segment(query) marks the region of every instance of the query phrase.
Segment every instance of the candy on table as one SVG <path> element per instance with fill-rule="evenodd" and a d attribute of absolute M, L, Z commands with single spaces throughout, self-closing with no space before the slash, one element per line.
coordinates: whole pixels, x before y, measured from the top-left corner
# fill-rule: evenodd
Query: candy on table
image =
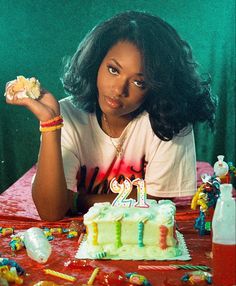
<path fill-rule="evenodd" d="M 5 279 L 6 280 L 8 281 L 6 282 L 13 282 L 18 285 L 22 285 L 23 283 L 23 279 L 18 276 L 15 267 L 12 267 L 10 270 L 7 265 L 3 265 L 5 266 L 0 266 L 0 277 Z"/>
<path fill-rule="evenodd" d="M 51 275 L 55 277 L 61 278 L 65 280 L 73 282 L 77 280 L 76 279 L 74 276 L 72 276 L 59 272 L 49 269 L 44 269 L 45 274 L 47 274 Z"/>
<path fill-rule="evenodd" d="M 137 274 L 136 272 L 131 272 L 133 273 L 127 273 L 125 274 L 128 279 L 129 277 L 129 282 L 135 285 L 138 285 L 151 286 L 150 282 L 149 282 L 145 276 Z"/>
<path fill-rule="evenodd" d="M 54 235 L 53 237 L 52 233 L 49 228 L 44 228 L 43 230 L 44 234 L 49 241 L 52 241 L 54 239 Z"/>
<path fill-rule="evenodd" d="M 53 234 L 59 234 L 63 233 L 63 229 L 60 227 L 53 227 L 55 228 L 50 228 L 50 232 Z"/>
<path fill-rule="evenodd" d="M 85 229 L 84 230 L 84 226 L 81 222 L 75 221 L 71 221 L 68 227 L 68 231 L 67 238 L 68 238 L 72 239 L 70 238 L 78 237 L 79 233 L 84 233 Z"/>
<path fill-rule="evenodd" d="M 12 235 L 14 232 L 14 228 L 10 227 L 8 228 L 4 228 L 0 227 L 0 232 L 2 235 L 3 236 Z"/>
<path fill-rule="evenodd" d="M 50 231 L 52 235 L 53 234 L 61 234 L 66 233 L 70 230 L 68 228 L 56 227 L 51 227 L 53 228 L 48 229 L 50 228 L 43 228 L 46 230 Z"/>
<path fill-rule="evenodd" d="M 21 250 L 25 246 L 22 238 L 18 236 L 14 236 L 9 243 L 9 245 L 11 248 L 11 250 L 16 251 Z"/>
<path fill-rule="evenodd" d="M 78 236 L 78 232 L 74 230 L 69 230 L 69 233 L 67 234 L 67 238 L 73 238 Z"/>
<path fill-rule="evenodd" d="M 25 273 L 24 269 L 16 262 L 13 260 L 6 258 L 0 258 L 0 266 L 4 266 L 15 267 L 16 270 L 19 275 L 21 275 Z"/>
<path fill-rule="evenodd" d="M 212 284 L 212 274 L 208 273 L 209 272 L 197 271 L 192 271 L 194 272 L 187 273 L 180 279 L 185 282 L 189 282 L 193 285 L 198 285 L 200 282 L 205 281 L 208 283 L 206 284 Z"/>

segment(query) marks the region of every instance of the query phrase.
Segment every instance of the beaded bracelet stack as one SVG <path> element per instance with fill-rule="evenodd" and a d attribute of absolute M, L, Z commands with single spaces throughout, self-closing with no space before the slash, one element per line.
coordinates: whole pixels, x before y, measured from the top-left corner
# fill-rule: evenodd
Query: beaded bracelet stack
<path fill-rule="evenodd" d="M 57 116 L 50 120 L 44 122 L 40 122 L 40 130 L 41 132 L 45 132 L 54 131 L 59 129 L 63 127 L 63 119 L 61 115 L 60 115 L 58 116 Z"/>

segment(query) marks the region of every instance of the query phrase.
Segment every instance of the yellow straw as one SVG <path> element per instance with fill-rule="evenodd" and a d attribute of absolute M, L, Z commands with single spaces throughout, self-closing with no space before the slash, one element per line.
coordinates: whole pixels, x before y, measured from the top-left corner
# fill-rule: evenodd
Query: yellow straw
<path fill-rule="evenodd" d="M 96 275 L 97 275 L 99 271 L 99 267 L 95 268 L 93 272 L 88 281 L 87 285 L 93 285 L 94 279 L 95 281 Z"/>
<path fill-rule="evenodd" d="M 68 281 L 71 281 L 72 282 L 76 280 L 76 278 L 72 276 L 61 273 L 50 269 L 44 269 L 44 272 L 47 274 L 57 277 L 64 279 Z"/>

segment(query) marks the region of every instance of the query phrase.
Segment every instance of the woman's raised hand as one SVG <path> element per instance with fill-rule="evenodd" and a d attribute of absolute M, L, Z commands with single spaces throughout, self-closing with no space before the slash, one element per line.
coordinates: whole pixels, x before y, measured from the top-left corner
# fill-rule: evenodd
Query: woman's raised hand
<path fill-rule="evenodd" d="M 8 96 L 7 91 L 9 84 L 7 84 L 6 87 L 6 102 L 9 104 L 23 106 L 30 110 L 38 119 L 38 120 L 42 122 L 50 120 L 60 114 L 60 107 L 58 102 L 54 96 L 50 93 L 44 89 L 40 88 L 40 96 L 36 99 L 35 99 L 28 97 L 23 97 L 18 96 L 18 92 L 11 94 L 11 96 Z"/>

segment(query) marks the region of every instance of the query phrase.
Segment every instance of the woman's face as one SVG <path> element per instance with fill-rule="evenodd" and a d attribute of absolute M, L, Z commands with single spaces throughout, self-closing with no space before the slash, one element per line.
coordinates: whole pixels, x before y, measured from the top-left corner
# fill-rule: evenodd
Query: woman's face
<path fill-rule="evenodd" d="M 119 42 L 110 49 L 103 60 L 99 68 L 97 77 L 98 99 L 101 110 L 108 116 L 126 116 L 140 107 L 144 100 L 147 92 L 144 80 L 141 54 L 136 46 L 129 42 L 125 41 L 126 42 Z"/>

